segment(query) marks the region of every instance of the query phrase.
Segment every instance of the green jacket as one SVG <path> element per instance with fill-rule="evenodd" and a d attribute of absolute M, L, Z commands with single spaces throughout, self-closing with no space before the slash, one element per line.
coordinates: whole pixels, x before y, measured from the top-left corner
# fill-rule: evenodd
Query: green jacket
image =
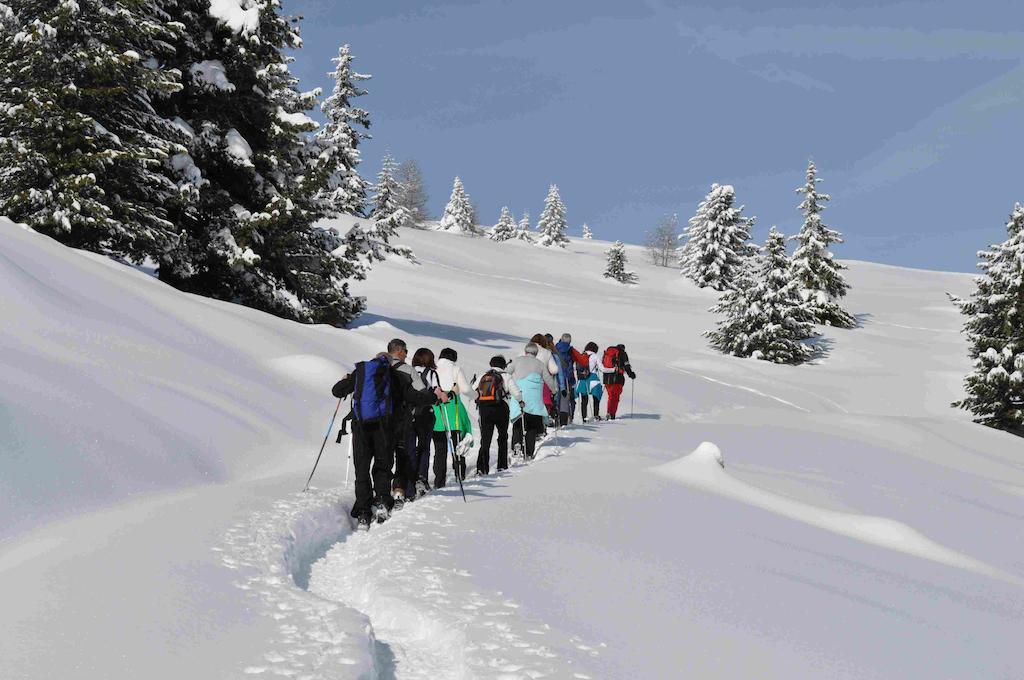
<path fill-rule="evenodd" d="M 449 428 L 453 431 L 459 431 L 465 433 L 472 433 L 472 428 L 471 421 L 468 412 L 459 395 L 456 395 L 454 399 L 450 400 L 447 404 L 440 404 L 433 406 L 435 418 L 434 432 L 444 432 L 446 428 L 444 418 L 446 415 Z M 446 413 L 442 416 L 442 408 Z"/>

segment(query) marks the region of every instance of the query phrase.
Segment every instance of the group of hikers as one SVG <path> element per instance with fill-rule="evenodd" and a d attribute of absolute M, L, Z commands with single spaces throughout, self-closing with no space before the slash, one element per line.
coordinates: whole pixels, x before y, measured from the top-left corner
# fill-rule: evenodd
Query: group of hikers
<path fill-rule="evenodd" d="M 550 426 L 561 427 L 573 423 L 578 403 L 583 422 L 599 421 L 602 398 L 607 391 L 606 419 L 615 420 L 626 377 L 636 379 L 623 344 L 612 346 L 599 355 L 599 345 L 590 341 L 581 352 L 572 346 L 572 336 L 566 332 L 556 344 L 550 334 L 535 334 L 525 345 L 522 355 L 508 361 L 502 356 L 491 357 L 488 367 L 478 379 L 467 380 L 454 349 L 445 348 L 436 356 L 429 348 L 418 348 L 409 361 L 407 342 L 396 338 L 374 359 L 356 364 L 354 371 L 335 384 L 331 393 L 340 400 L 351 396 L 351 413 L 344 419 L 352 424 L 352 456 L 355 474 L 355 500 L 351 512 L 360 529 L 368 530 L 373 521 L 382 522 L 403 505 L 447 484 L 449 457 L 456 480 L 461 484 L 466 477 L 466 456 L 473 444 L 471 419 L 465 404 L 470 400 L 476 403 L 479 415 L 480 440 L 476 468 L 477 475 L 490 475 L 490 448 L 497 436 L 497 471 L 509 468 L 509 431 L 511 426 L 513 455 L 526 461 L 534 458 L 537 444 Z M 433 451 L 433 488 L 429 483 L 431 447 Z"/>

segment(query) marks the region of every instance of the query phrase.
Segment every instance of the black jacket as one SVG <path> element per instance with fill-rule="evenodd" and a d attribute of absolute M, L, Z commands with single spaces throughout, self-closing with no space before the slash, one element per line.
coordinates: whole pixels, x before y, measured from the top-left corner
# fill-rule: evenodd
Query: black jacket
<path fill-rule="evenodd" d="M 439 402 L 432 390 L 428 391 L 416 389 L 409 375 L 397 369 L 397 365 L 392 365 L 391 370 L 393 412 L 394 416 L 391 420 L 392 428 L 397 429 L 406 426 L 411 420 L 412 408 L 419 406 L 431 406 Z M 355 388 L 355 376 L 353 372 L 336 383 L 331 390 L 334 397 L 342 399 L 346 398 L 352 394 Z"/>

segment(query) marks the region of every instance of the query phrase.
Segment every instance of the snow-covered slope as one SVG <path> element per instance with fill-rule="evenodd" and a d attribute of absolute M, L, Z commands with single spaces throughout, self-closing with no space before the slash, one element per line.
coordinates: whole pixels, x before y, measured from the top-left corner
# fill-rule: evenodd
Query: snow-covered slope
<path fill-rule="evenodd" d="M 574 240 L 566 252 L 431 232 L 402 232 L 422 263 L 387 262 L 363 285 L 371 310 L 353 330 L 307 327 L 171 290 L 146 275 L 0 221 L 0 430 L 0 622 L 0 675 L 13 678 L 350 677 L 1013 677 L 1024 658 L 1016 640 L 1024 622 L 1024 548 L 1018 538 L 1024 513 L 1024 449 L 1019 438 L 977 426 L 949 406 L 968 367 L 957 316 L 944 292 L 966 293 L 971 277 L 851 263 L 849 307 L 863 327 L 825 332 L 827 354 L 813 366 L 787 367 L 717 355 L 699 335 L 712 325 L 713 293 L 695 289 L 673 271 L 648 266 L 639 248 L 628 248 L 640 285 L 627 288 L 601 279 L 607 242 Z M 455 347 L 468 374 L 482 371 L 491 354 L 512 354 L 534 332 L 569 332 L 578 342 L 626 343 L 638 374 L 634 419 L 570 429 L 531 466 L 467 484 L 468 504 L 449 489 L 409 507 L 370 535 L 349 537 L 343 448 L 329 443 L 313 493 L 299 494 L 334 406 L 328 388 L 352 362 L 366 358 L 397 334 L 414 347 Z"/>

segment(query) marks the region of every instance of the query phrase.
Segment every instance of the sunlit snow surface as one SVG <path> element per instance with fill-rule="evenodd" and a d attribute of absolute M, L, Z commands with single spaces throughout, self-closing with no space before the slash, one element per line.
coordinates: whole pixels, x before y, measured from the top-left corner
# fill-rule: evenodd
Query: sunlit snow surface
<path fill-rule="evenodd" d="M 1024 577 L 1024 446 L 1019 438 L 980 427 L 950 406 L 969 367 L 956 313 L 944 293 L 968 293 L 972 278 L 851 262 L 849 308 L 862 325 L 853 330 L 824 329 L 823 356 L 809 366 L 789 367 L 720 356 L 699 335 L 713 325 L 714 292 L 695 289 L 671 270 L 651 267 L 637 248 L 627 248 L 639 285 L 624 288 L 601 280 L 607 242 L 574 240 L 565 251 L 430 232 L 402 232 L 422 264 L 388 260 L 355 292 L 369 296 L 370 310 L 352 330 L 300 326 L 232 305 L 182 294 L 129 267 L 62 247 L 46 238 L 0 220 L 0 602 L 0 678 L 341 678 L 1016 677 L 1023 666 Z M 481 373 L 491 355 L 516 353 L 529 334 L 567 330 L 577 344 L 625 342 L 638 374 L 633 419 L 575 426 L 546 442 L 536 463 L 466 484 L 467 503 L 452 485 L 361 536 L 351 533 L 344 447 L 329 441 L 309 494 L 301 492 L 336 404 L 328 390 L 341 373 L 401 336 L 411 347 L 454 347 L 467 374 Z M 619 415 L 631 411 L 628 388 Z"/>

